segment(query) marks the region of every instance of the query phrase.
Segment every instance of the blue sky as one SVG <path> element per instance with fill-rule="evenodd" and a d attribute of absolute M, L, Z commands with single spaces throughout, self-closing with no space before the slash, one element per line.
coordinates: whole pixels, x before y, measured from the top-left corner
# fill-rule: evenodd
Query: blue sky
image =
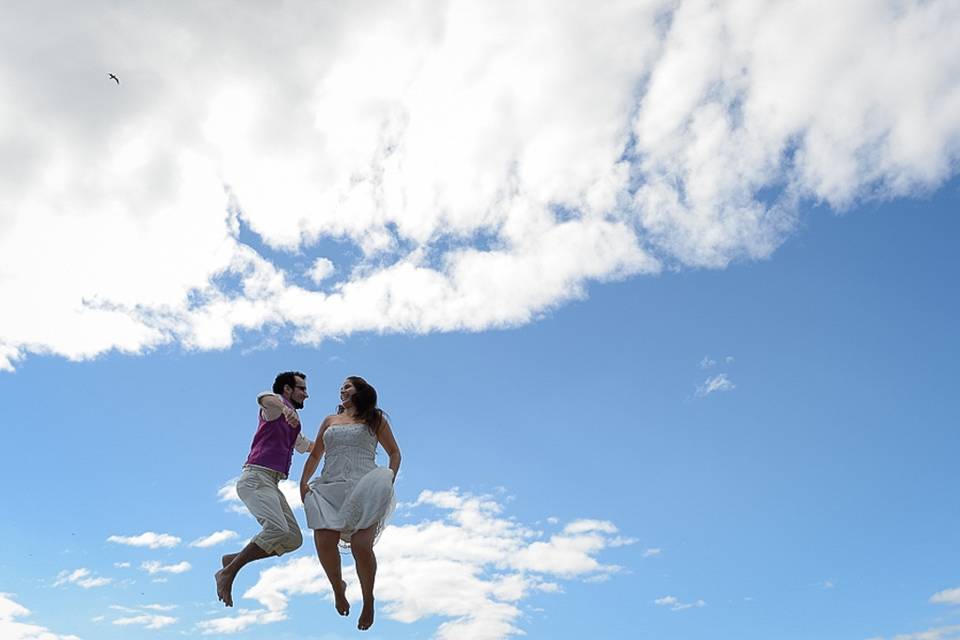
<path fill-rule="evenodd" d="M 581 633 L 656 638 L 869 638 L 955 624 L 958 609 L 927 602 L 934 593 L 957 586 L 953 489 L 956 485 L 957 408 L 949 393 L 958 349 L 953 283 L 960 268 L 955 250 L 957 183 L 951 183 L 929 198 L 870 207 L 838 217 L 824 211 L 808 211 L 803 229 L 769 260 L 715 270 L 670 274 L 590 287 L 589 296 L 521 329 L 413 337 L 360 335 L 314 349 L 298 347 L 195 353 L 166 348 L 139 358 L 112 354 L 86 363 L 34 356 L 2 381 L 8 452 L 2 537 L 13 552 L 3 559 L 4 588 L 50 629 L 89 638 L 129 637 L 130 629 L 108 624 L 126 614 L 112 606 L 173 605 L 177 623 L 142 636 L 178 636 L 217 611 L 210 575 L 220 554 L 237 546 L 236 540 L 206 549 L 186 548 L 187 542 L 224 528 L 252 536 L 256 523 L 218 503 L 217 490 L 239 470 L 255 424 L 254 396 L 281 367 L 306 370 L 311 394 L 302 415 L 313 425 L 332 407 L 340 378 L 358 371 L 378 386 L 404 452 L 399 499 L 412 503 L 423 489 L 490 497 L 503 507 L 503 516 L 548 535 L 583 517 L 607 521 L 633 542 L 596 553 L 600 563 L 622 567 L 605 581 L 559 580 L 562 591 L 523 598 L 518 626 L 531 637 L 575 637 Z M 351 630 L 321 595 L 293 597 L 286 620 L 241 631 L 237 637 L 346 637 Z M 177 548 L 149 550 L 108 543 L 107 537 L 147 531 L 180 536 Z M 380 616 L 376 637 L 430 637 L 442 617 L 405 624 Z M 58 573 L 82 568 L 114 582 L 101 587 L 53 586 Z M 156 584 L 138 565 L 152 559 L 167 565 L 188 561 L 192 569 Z M 697 387 L 721 372 L 734 388 L 698 396 Z M 445 516 L 419 507 L 398 513 L 399 524 Z M 250 566 L 238 581 L 238 594 L 256 582 L 258 571 L 283 560 Z M 674 611 L 654 601 L 669 596 L 703 606 Z M 313 558 L 307 547 L 295 556 Z"/>
<path fill-rule="evenodd" d="M 604 3 L 587 9 L 577 1 L 388 3 L 170 4 L 153 8 L 102 0 L 97 5 L 13 3 L 0 23 L 0 74 L 16 99 L 0 104 L 0 388 L 6 470 L 0 496 L 0 637 L 20 640 L 198 637 L 332 639 L 354 637 L 355 623 L 337 617 L 311 548 L 249 566 L 237 579 L 234 610 L 217 603 L 212 578 L 221 554 L 236 550 L 259 529 L 232 492 L 256 425 L 256 397 L 282 369 L 305 370 L 311 395 L 302 414 L 309 432 L 334 408 L 342 378 L 359 373 L 377 386 L 404 455 L 397 489 L 401 505 L 379 544 L 378 615 L 372 638 L 572 638 L 960 640 L 960 582 L 955 541 L 957 302 L 960 139 L 960 5 L 951 1 L 840 2 L 827 19 L 816 4 L 770 0 L 729 4 L 698 0 Z M 359 595 L 348 559 L 349 595 Z"/>

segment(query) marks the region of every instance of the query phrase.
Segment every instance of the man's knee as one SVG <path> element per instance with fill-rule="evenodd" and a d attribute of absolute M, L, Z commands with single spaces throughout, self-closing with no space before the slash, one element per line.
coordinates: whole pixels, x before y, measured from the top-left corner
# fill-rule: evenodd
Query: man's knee
<path fill-rule="evenodd" d="M 303 538 L 298 526 L 289 531 L 284 541 L 286 552 L 291 552 L 301 547 L 303 542 Z"/>
<path fill-rule="evenodd" d="M 291 527 L 285 523 L 284 524 L 274 523 L 268 523 L 258 537 L 262 542 L 260 546 L 270 549 L 272 554 L 279 556 L 294 551 L 302 546 L 302 535 L 298 526 Z"/>

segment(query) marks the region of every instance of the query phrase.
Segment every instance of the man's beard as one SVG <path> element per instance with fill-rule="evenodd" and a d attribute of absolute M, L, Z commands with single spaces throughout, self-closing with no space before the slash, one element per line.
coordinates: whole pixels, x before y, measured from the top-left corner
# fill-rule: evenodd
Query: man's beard
<path fill-rule="evenodd" d="M 291 399 L 291 404 L 293 405 L 295 409 L 299 410 L 303 408 L 303 402 L 299 402 L 292 400 Z"/>

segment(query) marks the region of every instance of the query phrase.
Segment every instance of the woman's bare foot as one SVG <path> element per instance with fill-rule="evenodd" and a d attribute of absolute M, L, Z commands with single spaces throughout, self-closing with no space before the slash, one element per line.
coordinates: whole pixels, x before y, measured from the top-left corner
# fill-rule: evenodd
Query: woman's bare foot
<path fill-rule="evenodd" d="M 228 607 L 233 607 L 232 594 L 232 585 L 235 575 L 230 573 L 223 568 L 215 574 L 218 599 L 223 602 Z"/>
<path fill-rule="evenodd" d="M 335 602 L 335 607 L 338 613 L 342 616 L 349 616 L 350 605 L 345 593 L 346 591 L 346 581 L 341 581 L 341 590 L 334 590 Z"/>
<path fill-rule="evenodd" d="M 234 553 L 235 554 L 231 554 L 223 555 L 221 559 L 222 567 L 225 568 L 229 565 L 238 554 Z"/>
<path fill-rule="evenodd" d="M 373 625 L 374 619 L 374 602 L 372 599 L 368 601 L 364 601 L 362 610 L 358 620 L 358 630 L 367 630 Z"/>

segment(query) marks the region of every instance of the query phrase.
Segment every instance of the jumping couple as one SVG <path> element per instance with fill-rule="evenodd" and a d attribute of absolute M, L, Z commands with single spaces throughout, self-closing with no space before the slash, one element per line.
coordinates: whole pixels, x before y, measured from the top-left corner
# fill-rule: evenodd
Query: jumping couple
<path fill-rule="evenodd" d="M 308 397 L 305 373 L 290 371 L 277 375 L 272 391 L 259 394 L 259 425 L 237 485 L 237 494 L 263 529 L 240 552 L 222 556 L 222 569 L 215 574 L 218 599 L 232 607 L 232 586 L 237 573 L 249 562 L 294 551 L 303 544 L 300 528 L 288 503 L 279 488 L 279 482 L 289 475 L 293 450 L 308 454 L 300 480 L 300 492 L 309 528 L 313 530 L 317 555 L 333 589 L 336 611 L 343 616 L 349 615 L 350 604 L 346 597 L 346 584 L 342 577 L 339 546 L 348 547 L 353 555 L 362 593 L 363 605 L 357 629 L 368 630 L 374 622 L 374 586 L 377 564 L 373 547 L 394 505 L 394 482 L 400 466 L 401 454 L 385 413 L 377 407 L 377 391 L 361 377 L 350 376 L 341 384 L 338 411 L 322 420 L 315 442 L 303 436 L 298 412 Z M 379 443 L 389 457 L 389 468 L 376 467 L 375 452 Z M 324 464 L 319 476 L 311 481 L 323 456 Z"/>

